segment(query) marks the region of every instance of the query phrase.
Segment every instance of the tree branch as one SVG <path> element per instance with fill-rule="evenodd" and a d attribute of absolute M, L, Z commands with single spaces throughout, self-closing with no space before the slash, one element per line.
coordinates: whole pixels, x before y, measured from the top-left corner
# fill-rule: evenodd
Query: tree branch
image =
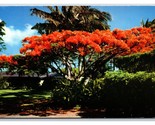
<path fill-rule="evenodd" d="M 64 76 L 65 76 L 65 74 L 60 68 L 54 60 L 53 61 L 56 66 L 57 66 L 58 70 L 55 68 L 58 72 Z"/>

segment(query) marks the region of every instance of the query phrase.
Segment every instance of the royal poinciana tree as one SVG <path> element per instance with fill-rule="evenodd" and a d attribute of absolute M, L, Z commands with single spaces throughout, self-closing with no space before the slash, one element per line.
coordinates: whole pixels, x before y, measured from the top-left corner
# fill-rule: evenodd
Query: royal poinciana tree
<path fill-rule="evenodd" d="M 56 31 L 51 34 L 47 35 L 37 36 L 28 37 L 23 40 L 23 47 L 19 50 L 25 59 L 25 64 L 27 69 L 33 64 L 37 66 L 37 70 L 41 66 L 46 68 L 61 75 L 68 80 L 76 82 L 82 81 L 86 83 L 91 79 L 97 78 L 98 74 L 102 74 L 106 71 L 105 64 L 110 60 L 118 56 L 128 55 L 135 53 L 142 53 L 150 51 L 155 48 L 155 38 L 153 33 L 152 33 L 150 28 L 144 28 L 141 27 L 137 28 L 133 28 L 129 30 L 121 30 L 117 29 L 113 31 L 107 30 L 96 30 L 91 33 L 84 31 L 74 31 L 66 30 L 59 32 Z M 2 67 L 4 66 L 3 63 L 19 66 L 19 61 L 13 57 L 8 57 L 3 60 L 1 55 L 0 62 Z M 34 67 L 32 66 L 34 71 L 35 71 Z M 10 58 L 10 60 L 7 59 Z"/>

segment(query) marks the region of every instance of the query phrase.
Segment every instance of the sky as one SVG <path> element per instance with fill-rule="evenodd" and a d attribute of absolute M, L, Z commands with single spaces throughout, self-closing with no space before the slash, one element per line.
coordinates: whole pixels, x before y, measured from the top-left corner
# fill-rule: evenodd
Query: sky
<path fill-rule="evenodd" d="M 4 54 L 8 55 L 19 54 L 19 49 L 20 49 L 22 45 L 21 40 L 28 36 L 39 35 L 36 30 L 31 30 L 31 27 L 37 23 L 39 23 L 45 21 L 35 16 L 32 16 L 30 10 L 32 8 L 37 8 L 43 10 L 48 11 L 46 7 L 40 6 L 0 6 L 0 19 L 6 22 L 6 26 L 4 27 L 6 35 L 3 38 L 7 48 L 5 51 L 0 52 L 0 54 Z M 112 17 L 112 21 L 110 23 L 109 21 L 110 29 L 112 30 L 116 28 L 123 29 L 123 30 L 128 29 L 135 27 L 139 27 L 142 20 L 142 18 L 145 22 L 148 18 L 151 22 L 151 20 L 155 19 L 155 15 L 154 14 L 155 10 L 155 6 L 129 6 L 125 5 L 127 6 L 93 6 L 91 7 L 99 9 L 101 11 L 109 12 L 110 13 Z"/>

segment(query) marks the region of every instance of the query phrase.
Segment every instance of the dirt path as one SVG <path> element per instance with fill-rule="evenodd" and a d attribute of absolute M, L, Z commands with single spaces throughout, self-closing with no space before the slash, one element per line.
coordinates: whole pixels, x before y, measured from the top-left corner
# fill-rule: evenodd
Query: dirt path
<path fill-rule="evenodd" d="M 32 113 L 33 114 L 26 112 L 22 112 L 19 114 L 0 114 L 0 119 L 4 119 L 9 118 L 13 119 L 16 118 L 14 119 L 19 118 L 80 118 L 82 117 L 78 115 L 81 111 L 73 109 L 69 110 L 55 110 L 43 111 L 45 112 L 41 111 L 37 111 Z"/>
<path fill-rule="evenodd" d="M 105 110 L 103 109 L 104 110 L 99 109 L 101 110 L 95 109 L 87 109 L 83 110 L 77 109 L 71 109 L 69 110 L 54 110 L 38 111 L 32 111 L 30 110 L 26 112 L 22 112 L 18 114 L 0 114 L 0 119 L 18 119 L 22 118 L 20 119 L 29 118 L 27 119 L 32 118 L 39 118 L 44 119 L 44 118 L 48 119 L 53 118 L 62 118 L 66 119 L 67 118 L 71 119 L 74 118 L 72 119 L 87 118 L 104 118 L 105 114 Z"/>

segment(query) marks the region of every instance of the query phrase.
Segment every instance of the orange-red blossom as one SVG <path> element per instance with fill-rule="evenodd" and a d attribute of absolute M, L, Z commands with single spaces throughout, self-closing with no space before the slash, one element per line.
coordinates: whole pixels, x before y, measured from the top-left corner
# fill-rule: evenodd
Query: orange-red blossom
<path fill-rule="evenodd" d="M 78 52 L 80 56 L 84 56 L 92 52 L 101 53 L 109 53 L 109 52 L 113 53 L 117 53 L 121 55 L 131 54 L 134 53 L 141 52 L 145 52 L 153 50 L 155 46 L 155 39 L 152 33 L 150 28 L 144 28 L 140 27 L 138 28 L 133 28 L 129 30 L 121 30 L 117 29 L 113 31 L 107 30 L 97 30 L 91 33 L 83 31 L 75 31 L 65 30 L 61 32 L 53 32 L 52 34 L 39 36 L 26 37 L 23 41 L 24 44 L 20 51 L 23 54 L 34 56 L 39 56 L 41 55 L 43 51 L 50 52 L 58 50 L 61 48 L 65 48 L 69 51 Z"/>
<path fill-rule="evenodd" d="M 114 31 L 106 30 L 97 30 L 91 33 L 84 31 L 75 31 L 65 30 L 61 32 L 53 32 L 52 34 L 39 36 L 26 37 L 23 41 L 23 46 L 20 50 L 20 53 L 27 55 L 34 56 L 41 56 L 42 52 L 52 53 L 53 51 L 56 52 L 63 48 L 67 49 L 68 51 L 75 52 L 80 56 L 84 56 L 91 53 L 105 53 L 121 55 L 126 55 L 136 53 L 141 53 L 150 51 L 154 49 L 155 47 L 155 38 L 153 33 L 152 33 L 150 28 L 145 28 L 140 27 L 136 28 L 133 28 L 129 30 L 123 30 L 115 29 Z M 7 62 L 11 64 L 15 64 L 18 63 L 14 61 L 12 56 L 8 56 L 2 55 L 0 57 L 0 62 L 1 66 L 4 62 Z"/>
<path fill-rule="evenodd" d="M 5 65 L 6 63 L 10 65 L 17 65 L 17 64 L 16 60 L 15 62 L 12 55 L 8 56 L 4 55 L 1 55 L 0 58 L 0 67 L 5 67 Z"/>

